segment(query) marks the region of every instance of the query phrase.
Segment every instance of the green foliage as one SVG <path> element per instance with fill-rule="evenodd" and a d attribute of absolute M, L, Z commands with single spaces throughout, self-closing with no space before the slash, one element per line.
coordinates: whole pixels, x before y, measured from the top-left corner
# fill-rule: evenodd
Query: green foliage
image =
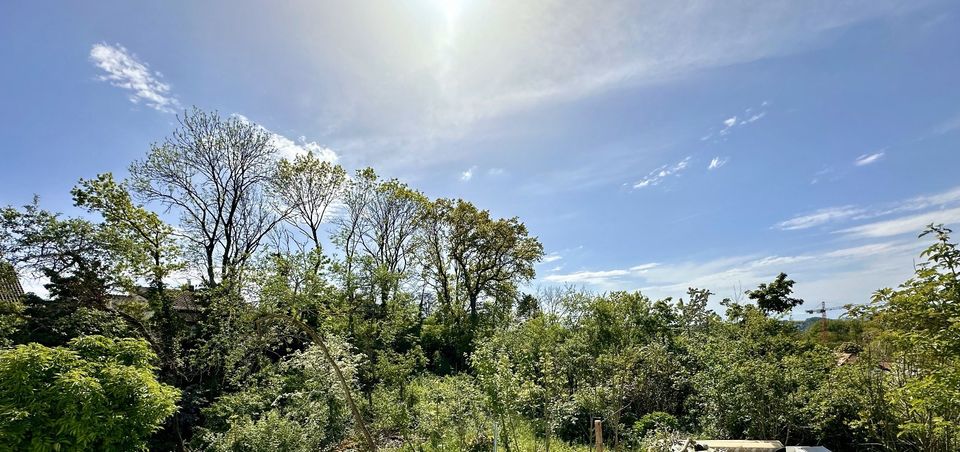
<path fill-rule="evenodd" d="M 271 365 L 246 380 L 240 391 L 223 395 L 203 412 L 208 422 L 196 441 L 199 446 L 219 451 L 311 451 L 331 449 L 349 434 L 349 411 L 332 369 L 327 363 L 317 347 L 312 347 L 303 352 L 294 352 L 275 365 Z M 345 342 L 328 336 L 327 345 L 337 364 L 348 380 L 353 381 L 360 357 L 352 353 Z"/>
<path fill-rule="evenodd" d="M 810 416 L 805 407 L 813 392 L 827 380 L 835 361 L 830 351 L 800 340 L 798 332 L 792 324 L 768 317 L 765 312 L 754 306 L 741 306 L 728 312 L 734 322 L 714 322 L 709 331 L 694 338 L 696 345 L 689 349 L 698 362 L 692 380 L 696 389 L 694 411 L 700 419 L 701 427 L 709 434 L 723 438 L 778 439 L 785 442 L 817 439 L 806 429 L 810 424 Z"/>
<path fill-rule="evenodd" d="M 873 398 L 865 401 L 854 424 L 881 440 L 886 447 L 897 448 L 903 443 L 919 450 L 936 451 L 956 450 L 960 445 L 960 274 L 960 251 L 950 237 L 951 229 L 931 224 L 921 237 L 933 236 L 935 240 L 921 255 L 926 261 L 917 266 L 915 275 L 896 289 L 883 289 L 876 292 L 871 305 L 864 310 L 863 315 L 878 326 L 877 338 L 869 345 L 875 363 L 890 371 L 877 372 L 875 367 L 863 369 L 859 376 L 861 387 L 876 387 Z"/>
<path fill-rule="evenodd" d="M 633 433 L 642 437 L 655 430 L 677 430 L 680 425 L 676 417 L 668 413 L 657 411 L 645 415 L 636 422 L 633 427 Z"/>
<path fill-rule="evenodd" d="M 87 336 L 72 340 L 67 347 L 48 348 L 38 344 L 19 345 L 14 348 L 0 351 L 0 410 L 3 420 L 0 424 L 0 446 L 8 450 L 106 450 L 125 451 L 145 448 L 145 439 L 159 427 L 161 422 L 174 412 L 179 393 L 175 388 L 157 382 L 150 362 L 155 358 L 145 341 L 133 339 L 114 340 L 101 336 Z"/>
<path fill-rule="evenodd" d="M 746 292 L 748 298 L 757 302 L 757 306 L 765 312 L 770 313 L 782 314 L 803 303 L 802 299 L 791 297 L 795 281 L 788 279 L 786 273 L 780 273 L 772 282 L 760 284 L 757 289 Z"/>

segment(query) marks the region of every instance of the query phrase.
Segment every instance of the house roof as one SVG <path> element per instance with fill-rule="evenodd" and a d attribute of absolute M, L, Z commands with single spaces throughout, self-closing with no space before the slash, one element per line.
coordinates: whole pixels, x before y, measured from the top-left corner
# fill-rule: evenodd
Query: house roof
<path fill-rule="evenodd" d="M 5 262 L 0 262 L 0 301 L 4 302 L 11 301 L 18 301 L 24 292 L 14 269 L 13 266 Z"/>
<path fill-rule="evenodd" d="M 192 290 L 188 289 L 169 289 L 164 289 L 165 294 L 172 298 L 172 306 L 173 310 L 183 312 L 198 312 L 200 309 Z M 134 289 L 134 294 L 115 294 L 110 296 L 111 300 L 115 302 L 124 301 L 131 301 L 146 302 L 150 289 L 147 287 L 139 286 Z"/>

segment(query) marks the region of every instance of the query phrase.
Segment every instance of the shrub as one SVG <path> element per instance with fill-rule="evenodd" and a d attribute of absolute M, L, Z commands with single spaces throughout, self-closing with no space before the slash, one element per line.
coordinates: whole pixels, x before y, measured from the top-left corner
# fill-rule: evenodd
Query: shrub
<path fill-rule="evenodd" d="M 125 451 L 145 449 L 145 439 L 160 426 L 164 419 L 174 413 L 179 394 L 175 388 L 159 383 L 154 376 L 150 362 L 156 358 L 146 342 L 138 339 L 111 339 L 101 336 L 87 336 L 71 340 L 66 347 L 47 347 L 37 344 L 20 345 L 14 348 L 0 351 L 0 443 L 1 450 L 84 450 Z"/>

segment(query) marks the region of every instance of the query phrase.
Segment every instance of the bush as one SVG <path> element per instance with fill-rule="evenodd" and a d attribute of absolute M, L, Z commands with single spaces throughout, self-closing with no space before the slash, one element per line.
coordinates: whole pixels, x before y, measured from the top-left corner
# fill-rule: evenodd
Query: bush
<path fill-rule="evenodd" d="M 146 342 L 138 339 L 111 339 L 101 336 L 87 336 L 71 340 L 66 347 L 47 347 L 37 344 L 20 345 L 14 348 L 0 351 L 0 409 L 3 419 L 0 423 L 0 450 L 81 450 L 126 451 L 144 449 L 146 438 L 160 427 L 162 421 L 175 412 L 179 393 L 175 388 L 159 383 L 154 376 L 150 362 L 156 358 Z"/>
<path fill-rule="evenodd" d="M 303 352 L 294 352 L 277 364 L 262 371 L 247 380 L 246 388 L 240 392 L 225 394 L 204 411 L 208 426 L 202 430 L 196 441 L 198 447 L 220 451 L 306 451 L 329 450 L 347 438 L 351 424 L 350 412 L 333 370 L 325 361 L 318 347 L 311 347 Z M 360 356 L 353 353 L 346 342 L 332 336 L 327 339 L 328 347 L 348 381 L 354 382 Z"/>
<path fill-rule="evenodd" d="M 679 422 L 676 417 L 668 413 L 656 411 L 645 415 L 635 422 L 633 428 L 634 434 L 642 437 L 652 430 L 670 430 L 674 431 L 679 429 Z"/>

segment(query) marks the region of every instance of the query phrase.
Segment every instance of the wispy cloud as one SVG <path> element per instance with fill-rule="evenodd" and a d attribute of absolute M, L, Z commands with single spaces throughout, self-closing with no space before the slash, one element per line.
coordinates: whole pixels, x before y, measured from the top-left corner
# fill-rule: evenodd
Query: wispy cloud
<path fill-rule="evenodd" d="M 737 116 L 733 116 L 723 121 L 724 127 L 723 131 L 721 131 L 721 133 L 737 125 L 737 121 L 738 117 Z"/>
<path fill-rule="evenodd" d="M 832 207 L 818 210 L 814 212 L 797 216 L 788 220 L 778 223 L 776 227 L 783 230 L 797 230 L 806 229 L 822 225 L 828 223 L 851 218 L 864 213 L 863 209 L 858 208 L 851 206 L 843 206 L 839 207 Z"/>
<path fill-rule="evenodd" d="M 718 169 L 726 164 L 729 159 L 725 157 L 723 158 L 717 156 L 712 159 L 709 164 L 707 170 L 713 170 Z"/>
<path fill-rule="evenodd" d="M 464 136 L 472 131 L 472 125 L 530 109 L 576 100 L 617 89 L 663 83 L 715 67 L 723 67 L 787 54 L 832 40 L 836 30 L 879 17 L 898 16 L 918 6 L 893 0 L 820 2 L 813 6 L 778 0 L 756 4 L 746 10 L 715 2 L 695 2 L 680 8 L 668 3 L 612 0 L 599 9 L 589 2 L 565 2 L 554 0 L 533 0 L 518 2 L 470 2 L 469 9 L 442 21 L 423 20 L 424 8 L 394 8 L 391 15 L 374 15 L 360 6 L 339 6 L 335 14 L 318 14 L 308 23 L 298 20 L 289 34 L 314 54 L 321 55 L 335 82 L 311 88 L 316 99 L 336 94 L 339 101 L 321 119 L 341 123 L 345 127 L 376 131 L 377 136 L 364 139 L 377 144 L 359 147 L 357 151 L 408 166 L 423 161 L 411 152 L 396 152 L 398 143 L 418 153 L 435 152 L 437 146 L 422 145 Z M 316 30 L 338 35 L 338 52 L 325 50 Z M 736 111 L 737 123 L 767 119 L 772 113 Z M 343 25 L 373 18 L 378 33 L 374 35 Z M 477 150 L 465 147 L 455 152 L 436 153 L 436 159 L 454 160 Z M 719 126 L 734 113 L 717 118 Z"/>
<path fill-rule="evenodd" d="M 764 101 L 757 107 L 751 107 L 747 108 L 740 114 L 731 116 L 725 119 L 721 122 L 722 126 L 718 128 L 711 128 L 705 135 L 701 137 L 701 141 L 706 141 L 714 138 L 718 138 L 722 139 L 734 131 L 733 129 L 753 123 L 763 118 L 767 115 L 765 108 L 769 105 L 769 101 Z"/>
<path fill-rule="evenodd" d="M 338 154 L 332 149 L 324 146 L 315 141 L 308 141 L 305 136 L 301 136 L 295 141 L 283 135 L 273 132 L 243 115 L 235 112 L 233 116 L 246 123 L 255 124 L 261 129 L 270 135 L 270 142 L 278 151 L 281 157 L 291 159 L 299 155 L 307 154 L 312 152 L 316 156 L 322 160 L 332 162 L 337 162 L 339 158 Z"/>
<path fill-rule="evenodd" d="M 813 178 L 810 183 L 811 185 L 815 185 L 828 176 L 836 178 L 835 171 L 832 167 L 825 167 L 815 173 Z"/>
<path fill-rule="evenodd" d="M 634 266 L 627 269 L 620 269 L 600 271 L 581 271 L 564 274 L 555 274 L 549 275 L 543 278 L 545 281 L 557 283 L 584 284 L 604 286 L 628 276 L 635 276 L 644 274 L 651 269 L 655 268 L 660 264 L 654 263 L 648 263 Z"/>
<path fill-rule="evenodd" d="M 864 166 L 872 164 L 878 161 L 884 157 L 885 153 L 883 152 L 876 152 L 878 153 L 860 155 L 853 163 L 857 166 Z"/>
<path fill-rule="evenodd" d="M 460 173 L 460 180 L 464 182 L 465 182 L 471 181 L 474 176 L 474 174 L 477 168 L 478 167 L 474 166 Z"/>
<path fill-rule="evenodd" d="M 543 257 L 544 258 L 540 261 L 543 263 L 549 263 L 557 261 L 563 259 L 563 256 L 556 252 L 552 252 L 554 253 L 550 253 Z"/>
<path fill-rule="evenodd" d="M 505 174 L 505 170 L 502 168 L 489 168 L 486 173 L 490 176 L 499 176 Z"/>
<path fill-rule="evenodd" d="M 581 284 L 592 290 L 641 290 L 644 294 L 656 298 L 683 296 L 688 287 L 708 288 L 718 294 L 718 298 L 743 296 L 743 290 L 768 281 L 781 272 L 786 272 L 798 281 L 796 294 L 811 301 L 822 299 L 850 302 L 865 302 L 874 290 L 908 275 L 912 269 L 911 260 L 924 244 L 912 239 L 902 241 L 889 241 L 856 246 L 842 246 L 803 254 L 785 255 L 751 255 L 722 257 L 700 262 L 689 261 L 595 271 L 589 270 L 545 276 L 542 281 L 550 283 Z"/>
<path fill-rule="evenodd" d="M 935 134 L 945 134 L 951 132 L 955 130 L 960 130 L 960 114 L 956 114 L 955 116 L 948 118 L 944 120 L 938 124 L 932 129 Z"/>
<path fill-rule="evenodd" d="M 870 238 L 887 237 L 910 233 L 917 234 L 927 225 L 933 223 L 953 224 L 960 222 L 960 207 L 948 209 L 926 212 L 894 219 L 870 223 L 844 229 L 836 232 L 853 236 Z"/>
<path fill-rule="evenodd" d="M 142 103 L 156 110 L 167 113 L 174 113 L 180 106 L 178 100 L 172 95 L 170 85 L 161 81 L 162 76 L 159 72 L 151 71 L 146 63 L 140 61 L 123 46 L 99 43 L 92 46 L 89 56 L 90 60 L 105 73 L 97 77 L 102 81 L 107 81 L 112 85 L 129 91 L 129 100 L 136 104 Z"/>
<path fill-rule="evenodd" d="M 917 211 L 932 208 L 943 208 L 947 206 L 960 203 L 960 187 L 957 187 L 943 192 L 913 197 L 908 199 L 884 206 L 877 210 L 875 216 L 880 216 L 899 213 Z"/>
<path fill-rule="evenodd" d="M 849 227 L 836 232 L 859 237 L 886 237 L 910 232 L 917 233 L 928 223 L 952 223 L 960 220 L 957 214 L 960 209 L 960 187 L 955 187 L 943 192 L 917 196 L 894 202 L 862 207 L 849 205 L 824 208 L 811 213 L 803 214 L 779 223 L 775 227 L 784 230 L 798 230 L 835 223 L 868 220 L 897 215 L 910 214 L 902 217 Z"/>
<path fill-rule="evenodd" d="M 658 185 L 666 178 L 679 175 L 684 170 L 685 170 L 688 166 L 692 157 L 688 156 L 672 166 L 666 165 L 660 167 L 652 171 L 646 176 L 640 180 L 633 184 L 633 188 L 636 189 Z"/>
<path fill-rule="evenodd" d="M 610 270 L 606 271 L 581 271 L 570 273 L 549 275 L 543 278 L 546 281 L 560 283 L 583 284 L 600 285 L 607 284 L 613 279 L 625 276 L 631 273 L 627 270 Z"/>

